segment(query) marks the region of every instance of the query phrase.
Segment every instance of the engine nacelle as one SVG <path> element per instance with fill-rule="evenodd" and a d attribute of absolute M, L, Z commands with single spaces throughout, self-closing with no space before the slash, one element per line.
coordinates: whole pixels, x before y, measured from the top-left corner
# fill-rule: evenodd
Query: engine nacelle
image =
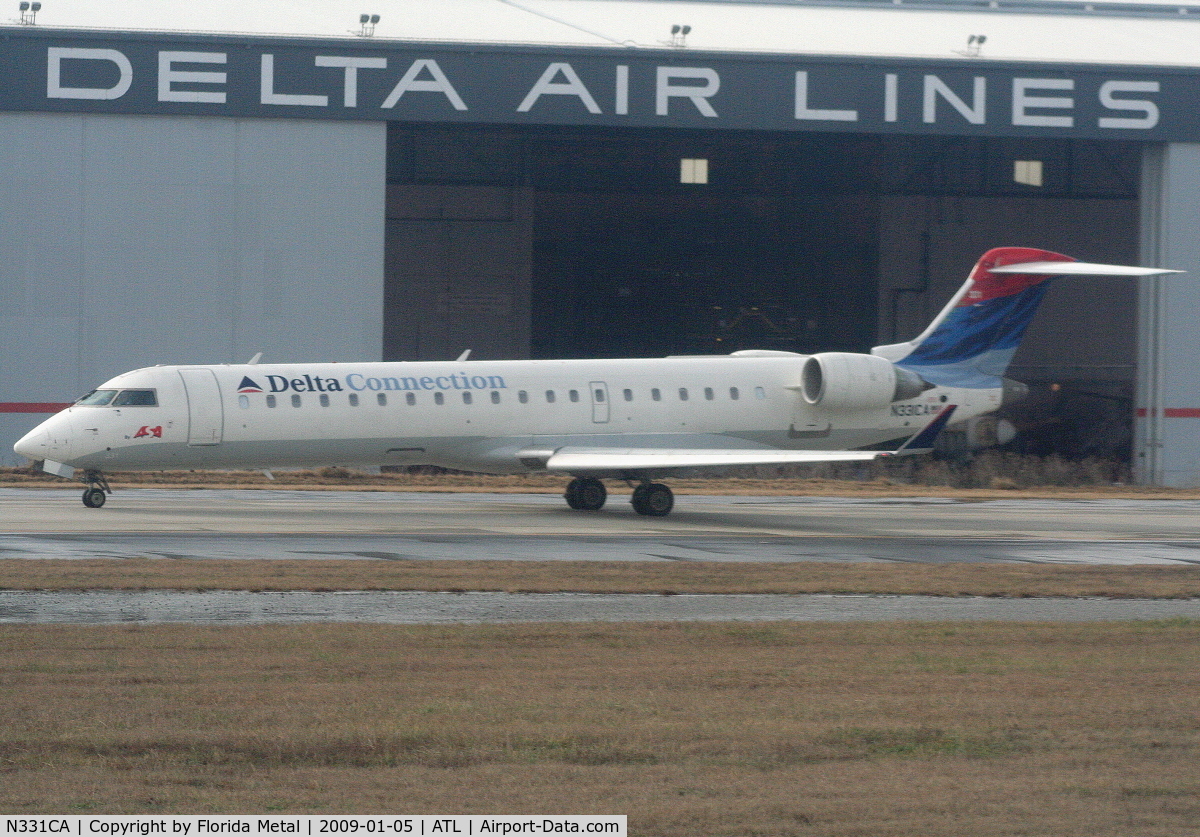
<path fill-rule="evenodd" d="M 810 356 L 803 365 L 801 393 L 807 403 L 833 410 L 854 410 L 883 408 L 893 402 L 914 398 L 932 386 L 915 373 L 899 367 L 883 357 L 857 353 L 827 352 Z"/>

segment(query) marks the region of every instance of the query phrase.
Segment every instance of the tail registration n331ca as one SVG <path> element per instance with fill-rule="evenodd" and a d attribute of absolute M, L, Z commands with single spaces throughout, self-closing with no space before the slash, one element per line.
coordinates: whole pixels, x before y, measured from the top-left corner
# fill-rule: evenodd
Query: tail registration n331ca
<path fill-rule="evenodd" d="M 565 500 L 575 510 L 599 510 L 606 501 L 605 478 L 636 483 L 631 505 L 641 515 L 666 516 L 675 503 L 670 489 L 657 480 L 679 469 L 864 460 L 926 452 L 944 425 L 994 411 L 1022 387 L 1002 377 L 1051 279 L 1063 275 L 1150 275 L 1176 271 L 1085 263 L 1048 251 L 1006 247 L 986 252 L 955 296 L 920 336 L 910 342 L 877 347 L 869 354 L 830 352 L 809 355 L 772 351 L 652 359 L 467 361 L 342 363 L 157 366 L 120 374 L 37 427 L 15 444 L 15 451 L 63 477 L 82 469 L 85 505 L 99 508 L 109 492 L 105 471 L 428 464 L 495 474 L 549 471 L 571 476 Z M 892 441 L 899 443 L 893 450 L 866 449 Z"/>

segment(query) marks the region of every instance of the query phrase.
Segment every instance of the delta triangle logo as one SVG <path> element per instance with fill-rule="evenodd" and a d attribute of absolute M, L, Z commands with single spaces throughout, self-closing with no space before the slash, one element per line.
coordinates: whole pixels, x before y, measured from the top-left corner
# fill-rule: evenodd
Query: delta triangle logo
<path fill-rule="evenodd" d="M 262 389 L 258 384 L 248 377 L 244 376 L 237 390 L 238 393 L 263 393 Z"/>

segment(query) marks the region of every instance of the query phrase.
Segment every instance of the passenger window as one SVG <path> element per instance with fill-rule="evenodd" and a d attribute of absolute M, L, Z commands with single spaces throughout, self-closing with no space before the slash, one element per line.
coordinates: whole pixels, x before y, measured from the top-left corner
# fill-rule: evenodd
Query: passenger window
<path fill-rule="evenodd" d="M 652 388 L 651 393 L 652 400 L 657 401 L 661 401 L 661 391 L 657 388 Z"/>
<path fill-rule="evenodd" d="M 633 399 L 633 393 L 631 389 L 623 389 L 623 395 L 625 402 L 631 402 Z"/>
<path fill-rule="evenodd" d="M 150 389 L 141 390 L 135 389 L 121 391 L 112 402 L 112 406 L 157 406 L 156 394 L 154 390 Z"/>
<path fill-rule="evenodd" d="M 491 393 L 491 402 L 494 404 L 499 404 L 501 400 L 500 394 L 498 390 L 493 390 Z"/>
<path fill-rule="evenodd" d="M 75 404 L 82 406 L 104 406 L 110 403 L 117 392 L 116 390 L 94 390 L 80 398 Z"/>
<path fill-rule="evenodd" d="M 406 395 L 406 404 L 411 406 L 416 404 L 416 397 L 414 393 L 408 392 Z"/>
<path fill-rule="evenodd" d="M 730 387 L 729 394 L 731 400 L 738 400 L 740 395 L 739 391 L 737 387 Z"/>
<path fill-rule="evenodd" d="M 302 400 L 300 394 L 292 394 L 291 397 L 291 403 L 294 408 L 299 408 L 302 404 Z"/>
<path fill-rule="evenodd" d="M 435 404 L 440 405 L 444 404 L 444 394 L 441 392 L 434 392 L 434 400 Z"/>
<path fill-rule="evenodd" d="M 765 399 L 766 395 L 765 391 L 763 387 L 759 386 L 760 387 L 755 387 L 755 398 L 761 400 Z"/>
<path fill-rule="evenodd" d="M 357 393 L 350 393 L 348 397 L 349 405 L 355 407 L 359 406 L 359 397 Z"/>
<path fill-rule="evenodd" d="M 276 395 L 266 395 L 266 406 L 269 408 L 276 408 Z"/>
<path fill-rule="evenodd" d="M 679 392 L 679 399 L 682 401 L 687 401 L 689 397 L 687 388 L 683 388 L 681 387 L 678 392 Z"/>
<path fill-rule="evenodd" d="M 569 400 L 572 402 L 579 402 L 579 394 L 577 390 L 573 389 L 569 391 Z"/>
<path fill-rule="evenodd" d="M 462 394 L 462 399 L 464 404 L 470 405 L 473 402 L 472 393 L 468 391 L 464 391 Z"/>
<path fill-rule="evenodd" d="M 239 395 L 238 399 L 239 407 L 242 409 L 249 409 L 249 401 L 248 396 L 244 395 Z"/>
<path fill-rule="evenodd" d="M 328 394 L 322 393 L 319 397 L 319 402 L 322 407 L 330 407 L 330 400 Z"/>
<path fill-rule="evenodd" d="M 528 402 L 528 394 L 526 391 L 522 390 L 518 392 L 518 399 L 519 403 L 524 404 Z"/>
<path fill-rule="evenodd" d="M 547 390 L 545 394 L 546 399 L 547 403 L 555 403 L 555 394 L 553 390 Z"/>
<path fill-rule="evenodd" d="M 385 393 L 379 392 L 377 395 L 377 404 L 380 406 L 387 406 L 387 397 Z"/>
<path fill-rule="evenodd" d="M 705 387 L 704 390 L 704 395 L 705 399 L 710 401 L 714 399 L 714 390 L 710 387 Z"/>

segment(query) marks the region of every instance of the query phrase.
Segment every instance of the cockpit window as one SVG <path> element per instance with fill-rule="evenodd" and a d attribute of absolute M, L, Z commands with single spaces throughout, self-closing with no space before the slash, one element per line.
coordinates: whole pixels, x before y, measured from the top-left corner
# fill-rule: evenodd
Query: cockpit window
<path fill-rule="evenodd" d="M 117 392 L 116 390 L 101 390 L 94 390 L 78 400 L 76 404 L 82 406 L 104 406 L 109 404 L 113 399 Z"/>
<path fill-rule="evenodd" d="M 156 392 L 152 389 L 131 389 L 121 391 L 112 402 L 112 406 L 157 406 Z"/>

